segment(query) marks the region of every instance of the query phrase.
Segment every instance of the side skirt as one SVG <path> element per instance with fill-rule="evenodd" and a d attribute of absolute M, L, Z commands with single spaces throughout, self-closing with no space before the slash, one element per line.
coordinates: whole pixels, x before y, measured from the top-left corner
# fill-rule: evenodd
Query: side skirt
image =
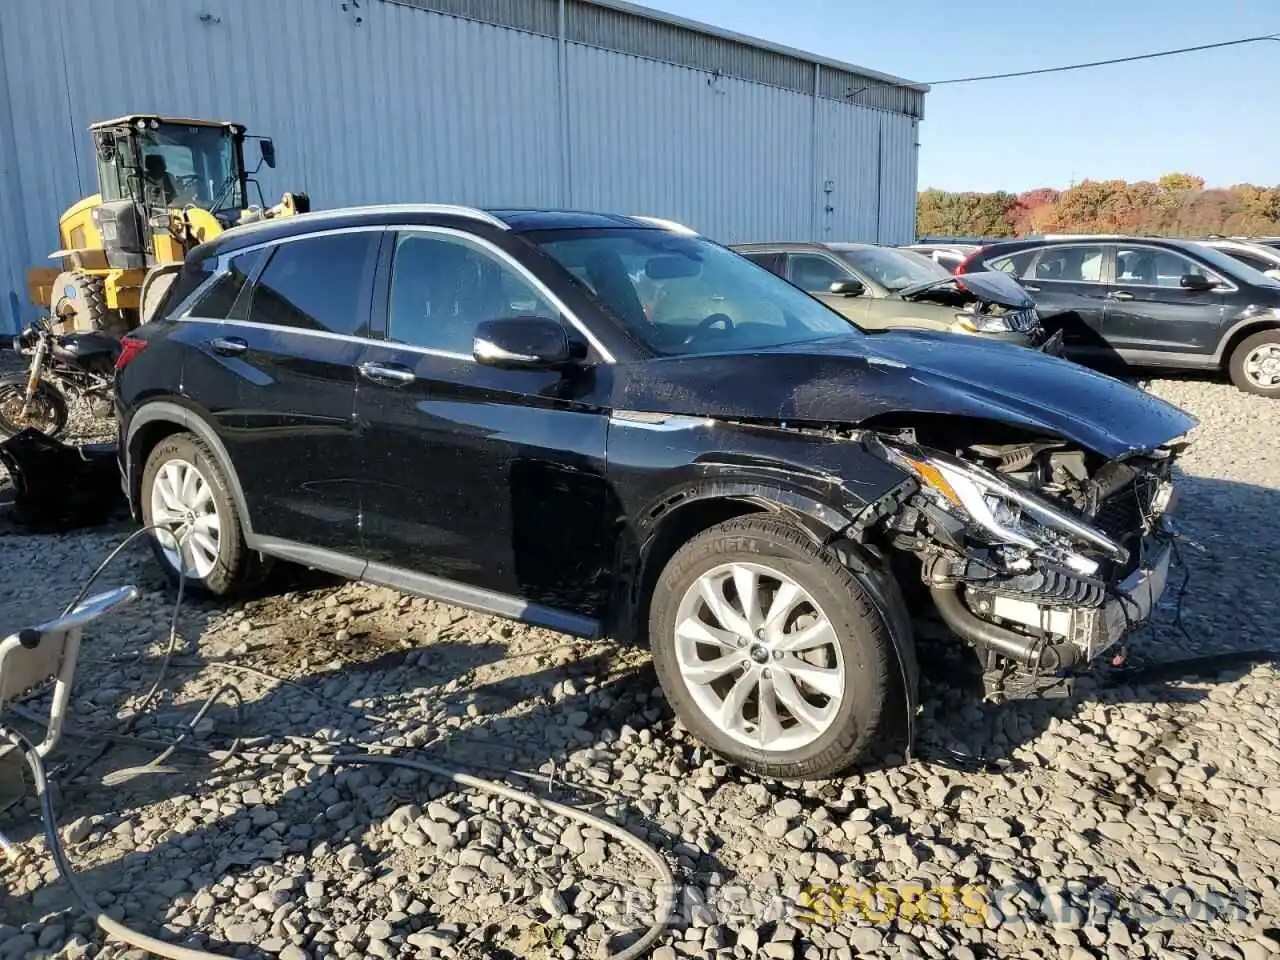
<path fill-rule="evenodd" d="M 452 604 L 483 613 L 554 630 L 587 639 L 598 639 L 601 635 L 601 624 L 598 620 L 529 602 L 521 598 L 384 564 L 374 563 L 348 555 L 277 538 L 256 536 L 250 538 L 250 547 L 272 557 L 349 578 L 392 588 L 409 594 Z"/>

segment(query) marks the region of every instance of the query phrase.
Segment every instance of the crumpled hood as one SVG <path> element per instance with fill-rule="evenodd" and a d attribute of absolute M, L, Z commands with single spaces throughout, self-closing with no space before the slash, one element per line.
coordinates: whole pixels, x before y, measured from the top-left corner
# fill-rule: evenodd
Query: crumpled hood
<path fill-rule="evenodd" d="M 936 280 L 906 288 L 896 295 L 901 299 L 907 301 L 927 299 L 930 293 L 939 289 L 952 287 L 967 290 L 977 299 L 1015 309 L 1026 309 L 1034 306 L 1034 299 L 1016 280 L 1006 274 L 993 271 L 986 271 L 941 278 Z"/>
<path fill-rule="evenodd" d="M 1120 381 L 1059 358 L 981 338 L 922 331 L 899 330 L 876 335 L 856 335 L 749 352 L 660 359 L 614 366 L 610 404 L 614 409 L 720 418 L 855 425 L 887 413 L 932 413 L 977 417 L 1013 424 L 1074 442 L 1107 458 L 1156 447 L 1190 430 L 1197 421 L 1176 407 Z"/>

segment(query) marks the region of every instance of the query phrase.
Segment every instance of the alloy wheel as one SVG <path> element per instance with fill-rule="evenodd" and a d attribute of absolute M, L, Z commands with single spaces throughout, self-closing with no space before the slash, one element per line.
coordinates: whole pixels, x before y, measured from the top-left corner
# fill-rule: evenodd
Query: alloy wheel
<path fill-rule="evenodd" d="M 676 616 L 675 652 L 680 674 L 695 704 L 719 730 L 741 743 L 763 751 L 788 751 L 807 747 L 830 728 L 841 705 L 845 689 L 845 663 L 832 623 L 810 594 L 788 575 L 763 564 L 735 562 L 719 566 L 699 576 L 682 597 Z"/>
<path fill-rule="evenodd" d="M 221 523 L 212 487 L 206 477 L 192 463 L 176 458 L 165 462 L 155 474 L 151 491 L 151 523 L 167 529 L 172 537 L 159 534 L 158 538 L 166 561 L 185 576 L 203 580 L 213 571 L 218 562 L 221 545 Z"/>

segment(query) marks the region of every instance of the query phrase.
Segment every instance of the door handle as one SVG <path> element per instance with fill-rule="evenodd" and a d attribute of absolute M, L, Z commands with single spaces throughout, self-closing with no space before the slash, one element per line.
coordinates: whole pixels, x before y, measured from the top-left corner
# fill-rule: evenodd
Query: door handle
<path fill-rule="evenodd" d="M 244 339 L 237 337 L 219 337 L 208 341 L 208 345 L 215 353 L 225 356 L 235 356 L 247 352 L 248 344 Z"/>
<path fill-rule="evenodd" d="M 1040 287 L 1024 283 L 1023 285 L 1024 289 L 1030 292 L 1037 293 L 1042 291 Z"/>
<path fill-rule="evenodd" d="M 1115 301 L 1131 301 L 1135 299 L 1134 295 L 1126 291 L 1113 291 L 1106 294 L 1106 298 Z"/>
<path fill-rule="evenodd" d="M 374 362 L 362 362 L 358 368 L 361 376 L 373 382 L 389 386 L 401 386 L 409 384 L 416 379 L 416 375 L 405 366 L 397 364 L 386 364 Z"/>

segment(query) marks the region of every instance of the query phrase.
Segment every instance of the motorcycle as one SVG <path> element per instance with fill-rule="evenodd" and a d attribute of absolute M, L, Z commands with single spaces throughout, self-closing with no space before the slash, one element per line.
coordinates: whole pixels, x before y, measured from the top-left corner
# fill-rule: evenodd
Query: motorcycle
<path fill-rule="evenodd" d="M 95 417 L 106 419 L 113 415 L 114 366 L 121 349 L 118 339 L 102 333 L 82 333 L 59 336 L 54 333 L 51 317 L 36 321 L 12 342 L 15 353 L 30 357 L 27 372 L 0 378 L 0 434 L 11 437 L 28 428 L 34 428 L 51 437 L 57 437 L 66 430 L 69 419 L 69 400 L 84 400 Z"/>

